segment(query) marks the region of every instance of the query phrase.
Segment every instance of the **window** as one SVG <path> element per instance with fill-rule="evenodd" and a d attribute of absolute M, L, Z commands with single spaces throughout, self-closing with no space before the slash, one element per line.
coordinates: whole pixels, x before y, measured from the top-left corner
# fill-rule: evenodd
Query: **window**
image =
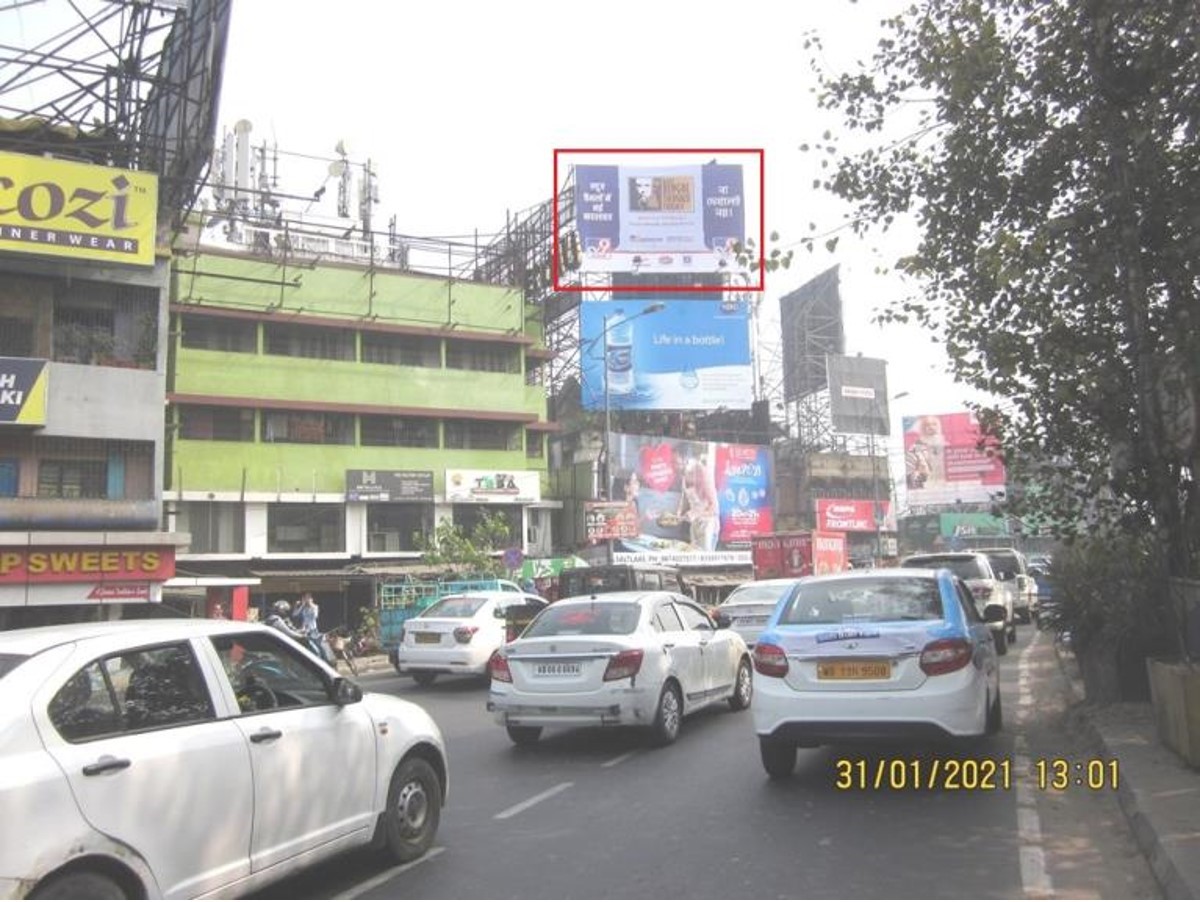
<path fill-rule="evenodd" d="M 446 368 L 515 374 L 521 372 L 520 348 L 516 346 L 483 342 L 475 342 L 448 340 L 446 351 Z"/>
<path fill-rule="evenodd" d="M 678 632 L 684 629 L 683 624 L 673 605 L 663 602 L 657 606 L 652 623 L 655 629 L 661 632 Z"/>
<path fill-rule="evenodd" d="M 55 361 L 89 364 L 97 363 L 113 354 L 115 345 L 114 322 L 114 310 L 100 307 L 61 307 L 55 310 L 54 325 L 54 357 Z"/>
<path fill-rule="evenodd" d="M 38 497 L 63 498 L 89 498 L 102 499 L 107 497 L 107 462 L 103 460 L 41 460 L 38 465 Z"/>
<path fill-rule="evenodd" d="M 212 641 L 236 696 L 240 711 L 245 714 L 266 710 L 330 704 L 332 700 L 329 685 L 321 671 L 286 638 L 260 634 L 214 636 Z"/>
<path fill-rule="evenodd" d="M 908 621 L 941 620 L 943 612 L 940 592 L 935 579 L 923 577 L 888 577 L 875 579 L 839 580 L 799 586 L 780 617 L 780 624 L 837 623 L 849 622 L 862 623 L 903 620 Z"/>
<path fill-rule="evenodd" d="M 180 320 L 182 333 L 181 340 L 182 347 L 208 350 L 246 353 L 257 353 L 257 322 L 201 316 L 183 315 Z"/>
<path fill-rule="evenodd" d="M 438 421 L 434 419 L 414 417 L 395 417 L 363 415 L 361 419 L 361 445 L 438 448 L 439 444 L 438 433 Z"/>
<path fill-rule="evenodd" d="M 522 533 L 522 509 L 519 505 L 455 504 L 453 508 L 453 523 L 462 529 L 465 534 L 472 535 L 485 517 L 501 519 L 507 528 L 505 541 L 518 540 Z"/>
<path fill-rule="evenodd" d="M 189 552 L 193 554 L 240 553 L 244 550 L 244 536 L 245 522 L 244 505 L 237 502 L 197 502 L 177 502 L 177 531 L 190 534 Z"/>
<path fill-rule="evenodd" d="M 266 353 L 296 357 L 335 360 L 355 360 L 355 333 L 350 330 L 310 326 L 266 324 L 264 328 L 264 348 Z"/>
<path fill-rule="evenodd" d="M 440 339 L 420 336 L 362 333 L 362 362 L 371 363 L 437 368 L 441 368 L 441 346 Z"/>
<path fill-rule="evenodd" d="M 433 504 L 413 503 L 380 502 L 368 504 L 368 552 L 419 551 L 414 540 L 414 534 L 431 534 L 433 530 Z"/>
<path fill-rule="evenodd" d="M 0 498 L 12 498 L 17 497 L 19 485 L 19 461 L 14 458 L 0 458 Z"/>
<path fill-rule="evenodd" d="M 254 440 L 254 413 L 253 409 L 190 405 L 181 405 L 179 409 L 179 438 L 186 439 L 250 442 Z"/>
<path fill-rule="evenodd" d="M 0 317 L 0 356 L 29 358 L 33 356 L 33 341 L 34 331 L 32 321 L 11 317 Z"/>
<path fill-rule="evenodd" d="M 539 432 L 525 430 L 525 437 L 526 457 L 529 459 L 541 459 L 545 457 L 544 436 Z"/>
<path fill-rule="evenodd" d="M 354 444 L 354 419 L 352 415 L 335 413 L 288 411 L 265 411 L 262 416 L 262 442 L 277 442 L 321 444 Z"/>
<path fill-rule="evenodd" d="M 512 424 L 469 420 L 445 420 L 445 448 L 457 449 L 496 450 L 520 450 L 521 430 Z"/>
<path fill-rule="evenodd" d="M 978 623 L 982 622 L 982 618 L 972 594 L 967 586 L 957 579 L 954 582 L 956 592 L 968 623 Z"/>
<path fill-rule="evenodd" d="M 345 550 L 345 522 L 344 505 L 316 503 L 274 503 L 268 505 L 268 553 L 304 553 L 341 552 Z"/>
<path fill-rule="evenodd" d="M 712 622 L 702 611 L 690 604 L 676 601 L 675 607 L 686 629 L 692 630 L 701 629 L 712 630 L 713 626 Z"/>

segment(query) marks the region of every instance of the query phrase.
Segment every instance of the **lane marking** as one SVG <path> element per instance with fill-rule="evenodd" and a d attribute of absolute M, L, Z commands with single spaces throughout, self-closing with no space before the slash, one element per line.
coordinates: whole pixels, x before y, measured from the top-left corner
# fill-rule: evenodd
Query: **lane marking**
<path fill-rule="evenodd" d="M 1046 868 L 1046 858 L 1036 796 L 1028 786 L 1022 782 L 1017 785 L 1016 804 L 1019 850 L 1019 866 L 1023 890 L 1026 898 L 1053 898 L 1053 885 Z M 1016 718 L 1018 725 L 1033 719 L 1033 707 L 1031 657 L 1041 638 L 1036 632 L 1018 658 L 1018 709 Z M 1033 763 L 1028 756 L 1029 744 L 1023 729 L 1019 726 L 1014 739 L 1014 769 L 1020 774 Z"/>
<path fill-rule="evenodd" d="M 342 894 L 329 897 L 336 900 L 356 899 L 361 895 L 374 889 L 393 878 L 410 870 L 438 856 L 445 851 L 445 847 L 433 847 L 418 859 L 389 869 L 364 882 L 355 885 Z"/>
<path fill-rule="evenodd" d="M 507 819 L 573 786 L 573 782 L 565 782 L 557 785 L 495 815 L 493 819 Z"/>
<path fill-rule="evenodd" d="M 1022 845 L 1019 850 L 1019 859 L 1022 882 L 1026 898 L 1051 898 L 1053 894 L 1053 888 L 1048 874 L 1045 867 L 1045 859 L 1044 852 L 1040 845 Z"/>
<path fill-rule="evenodd" d="M 608 768 L 616 766 L 621 763 L 630 758 L 636 754 L 636 750 L 631 750 L 605 762 L 600 765 L 603 768 Z"/>

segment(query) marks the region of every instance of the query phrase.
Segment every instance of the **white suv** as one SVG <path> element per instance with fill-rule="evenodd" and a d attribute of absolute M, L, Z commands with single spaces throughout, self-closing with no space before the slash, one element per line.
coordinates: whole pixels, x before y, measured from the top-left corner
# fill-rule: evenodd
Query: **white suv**
<path fill-rule="evenodd" d="M 1014 597 L 1016 619 L 1023 624 L 1031 622 L 1031 610 L 1036 606 L 1037 590 L 1035 581 L 1029 573 L 1027 560 L 1023 553 L 1013 548 L 980 548 L 976 551 L 986 554 L 999 579 L 1010 584 Z"/>
<path fill-rule="evenodd" d="M 994 602 L 1003 604 L 1006 612 L 1004 622 L 991 624 L 998 654 L 1007 654 L 1008 643 L 1016 641 L 1016 600 L 1015 583 L 1000 580 L 987 555 L 980 552 L 942 552 L 912 555 L 902 560 L 900 566 L 931 569 L 946 568 L 963 580 L 971 591 L 981 614 L 986 604 Z"/>

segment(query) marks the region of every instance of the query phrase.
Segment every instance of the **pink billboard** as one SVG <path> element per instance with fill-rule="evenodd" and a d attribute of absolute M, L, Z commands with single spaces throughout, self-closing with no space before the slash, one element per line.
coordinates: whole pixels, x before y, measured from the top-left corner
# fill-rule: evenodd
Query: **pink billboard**
<path fill-rule="evenodd" d="M 869 499 L 835 499 L 817 498 L 816 503 L 816 521 L 818 530 L 841 532 L 875 532 L 877 528 L 875 506 L 875 502 Z M 890 500 L 880 499 L 879 504 L 881 521 L 878 525 L 880 529 L 894 532 L 897 528 Z"/>
<path fill-rule="evenodd" d="M 904 417 L 905 479 L 908 506 L 987 502 L 992 495 L 1004 489 L 1006 474 L 1000 451 L 994 440 L 982 436 L 977 419 L 972 412 Z"/>

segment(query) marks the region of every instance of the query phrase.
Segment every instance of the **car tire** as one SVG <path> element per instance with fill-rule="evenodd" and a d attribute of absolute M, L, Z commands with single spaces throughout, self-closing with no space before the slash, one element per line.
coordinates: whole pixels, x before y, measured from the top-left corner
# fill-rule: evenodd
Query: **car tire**
<path fill-rule="evenodd" d="M 428 687 L 436 680 L 437 676 L 436 672 L 422 671 L 412 671 L 411 675 L 416 684 L 421 687 Z"/>
<path fill-rule="evenodd" d="M 989 705 L 986 717 L 985 726 L 985 735 L 993 735 L 999 733 L 1003 725 L 1003 719 L 1001 697 L 998 690 L 996 695 Z"/>
<path fill-rule="evenodd" d="M 543 730 L 541 726 L 526 726 L 508 725 L 506 730 L 511 741 L 518 746 L 526 746 L 534 744 L 539 740 Z"/>
<path fill-rule="evenodd" d="M 651 728 L 655 744 L 662 746 L 669 745 L 677 739 L 680 729 L 682 718 L 682 701 L 679 689 L 674 682 L 668 682 L 664 686 L 660 695 L 653 724 Z"/>
<path fill-rule="evenodd" d="M 65 873 L 50 878 L 29 894 L 28 899 L 124 899 L 129 897 L 120 885 L 106 875 L 95 871 L 80 870 Z"/>
<path fill-rule="evenodd" d="M 429 762 L 421 758 L 408 758 L 397 767 L 390 782 L 384 819 L 384 849 L 389 858 L 400 865 L 418 859 L 426 853 L 434 842 L 440 821 L 441 797 L 441 785 L 435 770 Z"/>
<path fill-rule="evenodd" d="M 760 736 L 760 753 L 763 766 L 770 779 L 783 779 L 791 776 L 794 770 L 796 758 L 796 745 L 789 741 Z"/>
<path fill-rule="evenodd" d="M 750 707 L 753 696 L 753 680 L 751 667 L 748 660 L 742 659 L 739 663 L 736 674 L 734 690 L 728 700 L 731 710 L 736 711 L 744 710 Z"/>
<path fill-rule="evenodd" d="M 1002 630 L 993 633 L 997 655 L 1002 656 L 1006 656 L 1008 649 L 1007 631 Z"/>

